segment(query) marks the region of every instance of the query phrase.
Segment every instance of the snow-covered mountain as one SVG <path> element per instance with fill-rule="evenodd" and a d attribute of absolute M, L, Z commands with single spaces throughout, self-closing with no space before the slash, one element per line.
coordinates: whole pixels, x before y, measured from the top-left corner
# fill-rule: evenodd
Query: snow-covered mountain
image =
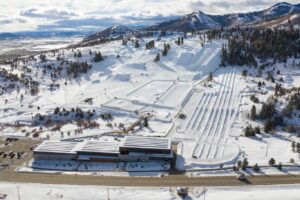
<path fill-rule="evenodd" d="M 256 15 L 260 17 L 262 19 L 260 20 L 252 22 L 254 23 L 246 24 L 251 26 L 260 27 L 274 28 L 279 27 L 287 27 L 291 25 L 292 25 L 299 28 L 300 14 L 300 4 L 294 5 L 284 2 L 276 4 L 275 5 L 269 8 L 259 12 L 258 11 Z"/>
<path fill-rule="evenodd" d="M 148 27 L 147 30 L 159 30 L 178 31 L 184 31 L 201 30 L 219 28 L 221 27 L 221 25 L 210 17 L 210 16 L 200 11 L 198 11 L 184 16 L 178 19 L 172 20 Z"/>
<path fill-rule="evenodd" d="M 135 32 L 136 28 L 125 25 L 116 25 L 118 26 L 113 26 L 100 32 L 98 32 L 87 37 L 86 39 L 89 40 L 93 40 L 99 38 L 116 37 L 121 36 L 119 35 L 124 35 L 131 34 Z"/>
<path fill-rule="evenodd" d="M 283 3 L 278 3 L 266 9 L 258 11 L 246 13 L 240 13 L 221 15 L 212 15 L 206 14 L 200 11 L 197 11 L 174 20 L 166 21 L 153 25 L 147 27 L 139 28 L 128 26 L 123 25 L 115 26 L 109 28 L 103 31 L 99 32 L 87 37 L 85 41 L 91 41 L 99 39 L 114 37 L 118 37 L 130 34 L 137 34 L 142 32 L 153 31 L 173 31 L 186 32 L 194 30 L 199 31 L 203 30 L 214 29 L 224 27 L 229 27 L 238 25 L 241 26 L 263 26 L 266 24 L 272 24 L 272 28 L 284 24 L 289 21 L 288 18 L 294 17 L 292 19 L 298 18 L 298 14 L 300 14 L 300 4 L 293 5 L 285 2 L 281 2 Z M 290 20 L 296 24 L 297 25 L 298 20 Z"/>
<path fill-rule="evenodd" d="M 295 28 L 300 28 L 300 13 L 296 13 L 298 14 L 284 15 L 282 17 L 274 19 L 274 20 L 263 21 L 259 21 L 259 22 L 253 24 L 253 26 L 257 27 L 274 28 L 286 28 L 291 26 L 291 25 Z"/>
<path fill-rule="evenodd" d="M 298 3 L 298 5 L 294 5 L 284 2 L 276 4 L 275 5 L 267 9 L 262 12 L 262 16 L 268 18 L 278 17 L 283 15 L 296 13 L 300 12 L 300 8 Z"/>
<path fill-rule="evenodd" d="M 300 13 L 300 8 L 299 4 L 297 5 L 293 5 L 288 3 L 282 2 L 283 3 L 278 3 L 271 7 L 260 11 L 245 13 L 230 14 L 224 15 L 212 15 L 210 16 L 211 18 L 225 27 L 238 25 L 245 26 L 249 26 L 256 25 L 278 20 L 279 21 L 283 21 L 287 18 L 292 16 L 293 15 Z"/>

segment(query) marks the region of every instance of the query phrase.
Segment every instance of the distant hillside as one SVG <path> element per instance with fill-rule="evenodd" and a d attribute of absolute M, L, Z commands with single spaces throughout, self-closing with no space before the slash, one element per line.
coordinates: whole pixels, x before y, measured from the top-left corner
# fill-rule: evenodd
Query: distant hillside
<path fill-rule="evenodd" d="M 142 28 L 138 28 L 124 25 L 114 26 L 107 29 L 103 31 L 93 34 L 84 39 L 84 44 L 93 44 L 106 39 L 122 37 L 123 36 L 135 34 L 135 35 L 151 31 L 176 31 L 181 32 L 200 31 L 204 30 L 215 29 L 223 27 L 241 26 L 248 27 L 279 27 L 291 25 L 287 23 L 290 23 L 297 26 L 299 24 L 300 4 L 294 5 L 288 3 L 282 2 L 283 3 L 278 3 L 266 9 L 258 11 L 246 13 L 241 13 L 221 15 L 209 15 L 204 13 L 200 11 L 197 11 L 174 20 L 166 21 L 157 24 Z"/>
<path fill-rule="evenodd" d="M 35 32 L 24 32 L 6 33 L 0 33 L 0 40 L 13 39 L 17 39 L 36 38 L 40 38 L 59 37 L 70 37 L 79 36 L 84 37 L 91 34 L 90 32 L 81 32 L 71 31 L 73 32 L 67 31 L 49 32 L 41 31 L 43 32 L 37 31 Z"/>
<path fill-rule="evenodd" d="M 208 15 L 200 11 L 197 11 L 177 19 L 165 22 L 163 22 L 159 24 L 148 27 L 144 30 L 149 30 L 153 31 L 157 30 L 174 31 L 182 31 L 201 30 L 212 29 L 221 27 L 221 24 L 213 19 Z"/>

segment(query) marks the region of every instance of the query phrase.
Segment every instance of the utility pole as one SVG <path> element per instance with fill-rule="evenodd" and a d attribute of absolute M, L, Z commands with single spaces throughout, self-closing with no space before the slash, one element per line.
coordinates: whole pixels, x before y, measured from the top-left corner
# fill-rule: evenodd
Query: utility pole
<path fill-rule="evenodd" d="M 205 187 L 203 188 L 204 200 L 206 199 L 206 195 L 207 189 Z"/>
<path fill-rule="evenodd" d="M 21 200 L 20 195 L 19 189 L 19 185 L 17 185 L 18 198 L 18 200 Z"/>
<path fill-rule="evenodd" d="M 107 200 L 110 200 L 109 188 L 107 186 Z"/>

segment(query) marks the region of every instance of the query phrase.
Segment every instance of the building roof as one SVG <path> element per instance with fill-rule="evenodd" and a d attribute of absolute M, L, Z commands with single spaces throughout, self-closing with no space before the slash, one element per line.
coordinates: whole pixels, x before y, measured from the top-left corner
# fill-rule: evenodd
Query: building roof
<path fill-rule="evenodd" d="M 94 153 L 119 153 L 119 143 L 115 142 L 109 142 L 91 141 L 86 141 L 81 145 L 82 146 L 75 151 L 79 152 Z"/>
<path fill-rule="evenodd" d="M 123 144 L 119 147 L 123 148 L 148 149 L 171 150 L 171 140 L 170 138 L 166 138 L 148 137 L 141 137 L 129 136 L 125 136 Z"/>
<path fill-rule="evenodd" d="M 76 154 L 76 146 L 80 143 L 75 142 L 71 142 L 53 141 L 45 141 L 37 147 L 34 151 L 34 153 L 50 153 L 67 154 Z"/>
<path fill-rule="evenodd" d="M 166 150 L 171 150 L 171 138 L 144 137 L 130 136 L 126 136 L 121 144 L 117 142 L 91 141 L 78 142 L 56 141 L 45 141 L 37 147 L 34 151 L 34 153 L 65 154 L 75 154 L 79 153 L 86 154 L 119 154 L 121 149 L 121 148 L 134 149 L 136 150 L 141 149 L 151 150 L 155 151 Z"/>

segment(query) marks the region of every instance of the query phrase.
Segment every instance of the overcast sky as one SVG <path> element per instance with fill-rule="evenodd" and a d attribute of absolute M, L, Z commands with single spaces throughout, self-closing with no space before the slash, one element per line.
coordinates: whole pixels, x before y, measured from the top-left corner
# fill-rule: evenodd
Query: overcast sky
<path fill-rule="evenodd" d="M 235 12 L 245 12 L 265 8 L 281 1 L 273 0 L 183 0 L 0 0 L 0 32 L 25 31 L 68 30 L 100 30 L 113 25 L 122 24 L 133 24 L 137 25 L 157 23 L 161 21 L 170 19 L 199 10 L 211 14 L 221 14 Z M 293 4 L 300 3 L 300 0 L 288 0 L 285 1 Z"/>

